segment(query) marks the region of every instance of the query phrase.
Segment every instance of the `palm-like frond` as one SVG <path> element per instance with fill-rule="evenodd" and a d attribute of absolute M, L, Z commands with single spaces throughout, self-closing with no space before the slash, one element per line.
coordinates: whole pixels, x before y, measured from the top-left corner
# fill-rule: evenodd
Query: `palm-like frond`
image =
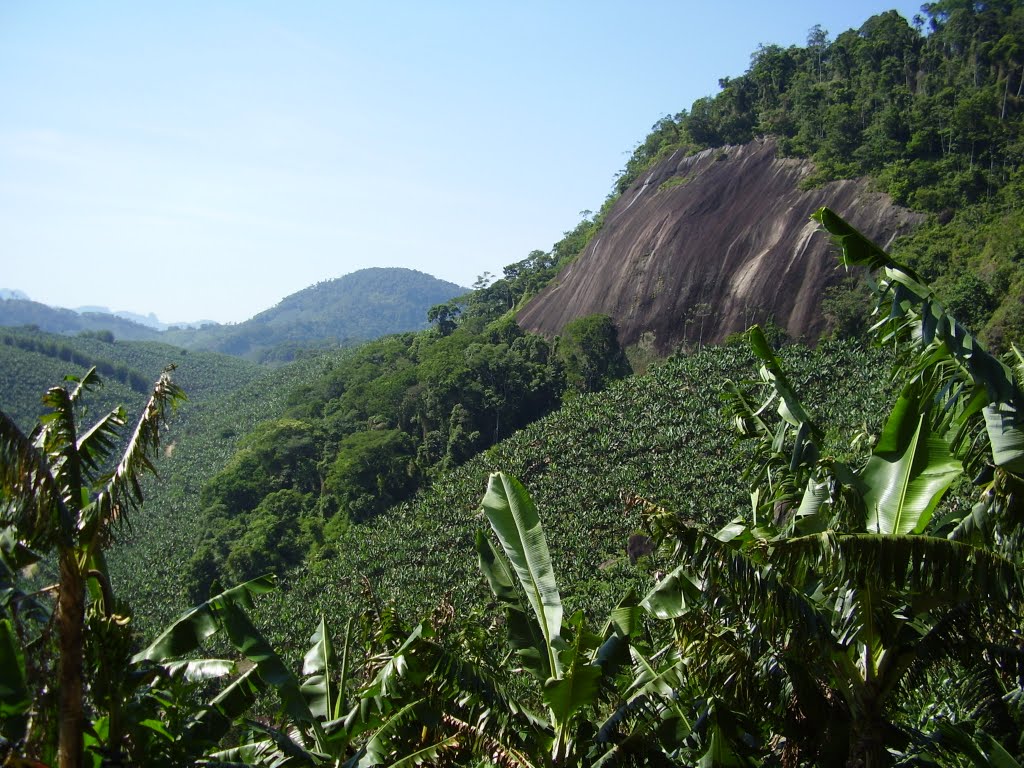
<path fill-rule="evenodd" d="M 781 579 L 793 584 L 806 583 L 812 579 L 833 585 L 850 584 L 858 585 L 873 584 L 882 585 L 893 593 L 906 594 L 928 606 L 955 605 L 966 601 L 1008 603 L 1021 598 L 1021 569 L 1015 562 L 988 549 L 937 537 L 910 535 L 837 534 L 828 532 L 823 534 L 773 542 L 767 556 Z"/>
<path fill-rule="evenodd" d="M 699 584 L 703 602 L 726 599 L 740 616 L 749 616 L 759 624 L 762 634 L 769 637 L 789 637 L 793 641 L 817 647 L 826 658 L 833 650 L 835 641 L 831 636 L 831 613 L 802 589 L 802 582 L 787 581 L 785 572 L 775 566 L 767 567 L 772 551 L 768 540 L 749 538 L 725 542 L 697 528 L 680 524 L 677 530 L 682 545 L 680 555 L 685 561 L 690 575 L 673 583 L 669 578 L 661 582 L 654 592 L 661 592 L 661 603 L 677 598 L 681 604 L 694 597 L 693 586 Z M 649 594 L 644 603 L 651 606 L 652 600 Z"/>
<path fill-rule="evenodd" d="M 507 556 L 524 590 L 544 639 L 544 647 L 540 649 L 547 657 L 547 666 L 553 677 L 560 678 L 562 665 L 558 651 L 562 643 L 561 633 L 563 609 L 546 540 L 537 510 L 525 489 L 516 479 L 499 472 L 491 475 L 486 492 L 481 505 Z"/>
<path fill-rule="evenodd" d="M 501 677 L 456 648 L 449 649 L 434 641 L 429 625 L 421 624 L 414 629 L 390 656 L 384 659 L 375 677 L 362 689 L 345 723 L 349 739 L 369 730 L 373 735 L 360 761 L 399 760 L 409 754 L 427 755 L 423 731 L 409 723 L 429 725 L 429 744 L 444 744 L 446 750 L 458 748 L 459 753 L 491 758 L 501 766 L 531 766 L 531 746 L 551 740 L 547 722 L 537 717 L 506 691 Z M 414 712 L 419 719 L 410 721 Z"/>
<path fill-rule="evenodd" d="M 76 449 L 83 471 L 83 478 L 88 482 L 98 477 L 106 469 L 104 465 L 106 461 L 113 453 L 116 448 L 120 429 L 124 426 L 126 417 L 124 409 L 120 407 L 113 410 L 100 419 L 82 435 L 78 439 Z"/>
<path fill-rule="evenodd" d="M 488 728 L 482 726 L 481 722 L 474 723 L 461 720 L 449 713 L 442 714 L 442 720 L 447 728 L 462 736 L 464 743 L 471 745 L 472 754 L 482 757 L 477 764 L 484 765 L 493 763 L 504 768 L 537 768 L 542 764 L 532 758 L 527 745 L 521 742 L 515 743 L 510 739 L 495 737 Z"/>
<path fill-rule="evenodd" d="M 932 401 L 923 402 L 919 388 L 911 386 L 904 390 L 891 413 L 868 462 L 860 474 L 860 478 L 867 488 L 863 498 L 867 514 L 866 527 L 870 532 L 886 534 L 922 533 L 930 521 L 934 510 L 953 481 L 963 473 L 963 465 L 955 457 L 943 435 L 934 433 L 929 413 L 932 408 Z"/>
<path fill-rule="evenodd" d="M 661 739 L 660 732 L 668 725 L 677 723 L 684 732 L 688 732 L 692 726 L 689 720 L 683 719 L 672 705 L 672 698 L 641 693 L 634 696 L 613 711 L 599 727 L 595 747 L 591 755 L 593 768 L 635 762 L 647 765 L 675 765 L 674 761 L 666 752 L 666 746 L 675 742 Z"/>
<path fill-rule="evenodd" d="M 334 647 L 327 629 L 326 620 L 321 616 L 321 622 L 311 639 L 312 646 L 303 659 L 302 675 L 307 676 L 300 689 L 305 698 L 313 716 L 323 721 L 329 721 L 340 717 L 342 702 L 340 693 L 331 676 L 336 663 L 336 657 Z"/>
<path fill-rule="evenodd" d="M 29 546 L 49 547 L 61 533 L 72 531 L 72 514 L 65 505 L 62 488 L 51 473 L 48 458 L 35 442 L 24 434 L 7 414 L 0 411 L 0 523 L 15 527 L 19 537 Z"/>
<path fill-rule="evenodd" d="M 927 684 L 931 675 L 938 670 L 944 678 L 954 680 L 963 701 L 969 703 L 971 719 L 997 736 L 1012 734 L 1016 727 L 1007 707 L 1007 690 L 1002 680 L 1019 680 L 1024 668 L 1024 649 L 994 642 L 984 636 L 986 626 L 994 628 L 999 625 L 976 604 L 963 604 L 948 612 L 930 629 L 917 645 L 915 659 L 899 684 L 902 691 L 908 693 Z M 950 667 L 956 668 L 955 675 L 945 671 Z"/>
<path fill-rule="evenodd" d="M 161 426 L 165 423 L 168 410 L 173 408 L 185 398 L 184 393 L 171 379 L 172 365 L 163 372 L 157 382 L 123 454 L 118 464 L 89 505 L 83 510 L 81 527 L 84 539 L 89 540 L 98 533 L 105 533 L 110 524 L 126 519 L 124 513 L 139 506 L 144 499 L 140 481 L 141 477 L 146 471 L 156 473 L 151 454 L 159 448 Z"/>
<path fill-rule="evenodd" d="M 758 444 L 754 459 L 743 475 L 753 490 L 755 525 L 771 525 L 775 510 L 781 505 L 786 507 L 799 505 L 808 485 L 821 485 L 820 448 L 823 433 L 797 394 L 760 327 L 756 325 L 749 329 L 747 336 L 754 354 L 761 360 L 760 377 L 766 393 L 759 403 L 752 402 L 751 397 L 741 386 L 731 381 L 725 382 L 723 397 L 741 436 L 756 439 Z M 804 503 L 801 517 L 812 516 L 821 505 L 814 506 Z M 767 413 L 777 402 L 776 411 L 780 421 L 774 425 L 767 417 Z"/>
<path fill-rule="evenodd" d="M 962 449 L 969 444 L 969 424 L 979 412 L 983 413 L 989 459 L 998 472 L 1007 473 L 1012 495 L 1024 489 L 1024 405 L 1024 392 L 1014 371 L 990 353 L 944 309 L 932 290 L 910 269 L 898 263 L 829 209 L 823 208 L 813 215 L 841 247 L 843 264 L 865 266 L 879 276 L 879 319 L 873 330 L 881 340 L 907 344 L 913 353 L 903 373 L 908 382 L 927 381 L 938 384 L 936 402 L 941 408 L 935 412 L 956 414 L 949 424 L 953 431 L 955 448 Z M 977 456 L 967 464 L 977 468 Z"/>
<path fill-rule="evenodd" d="M 98 373 L 97 368 L 94 366 L 87 371 L 83 376 L 79 377 L 72 375 L 65 376 L 65 380 L 76 385 L 69 391 L 69 401 L 74 406 L 79 406 L 84 395 L 92 391 L 102 385 L 102 380 Z"/>
<path fill-rule="evenodd" d="M 542 683 L 552 675 L 549 655 L 545 652 L 546 642 L 540 626 L 533 615 L 528 612 L 516 588 L 510 564 L 507 558 L 494 547 L 489 538 L 482 530 L 477 530 L 475 544 L 478 555 L 478 564 L 493 593 L 504 609 L 509 642 L 526 670 Z"/>

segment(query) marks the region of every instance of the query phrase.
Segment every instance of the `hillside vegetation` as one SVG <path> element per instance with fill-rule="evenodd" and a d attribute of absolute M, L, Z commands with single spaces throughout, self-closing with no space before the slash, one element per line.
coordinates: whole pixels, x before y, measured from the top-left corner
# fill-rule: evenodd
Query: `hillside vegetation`
<path fill-rule="evenodd" d="M 160 517 L 179 521 L 181 528 L 197 534 L 180 542 L 189 556 L 175 564 L 189 602 L 205 596 L 214 580 L 237 582 L 270 570 L 281 574 L 294 564 L 339 556 L 336 538 L 352 524 L 365 523 L 414 493 L 420 485 L 556 408 L 562 401 L 602 387 L 630 370 L 607 317 L 584 319 L 555 346 L 503 319 L 487 324 L 469 308 L 460 326 L 452 330 L 390 336 L 346 353 L 298 361 L 258 384 L 262 391 L 249 387 L 208 407 L 223 415 L 220 429 L 202 432 L 206 453 L 216 444 L 217 461 L 196 463 L 189 448 L 180 465 L 173 459 L 164 473 L 168 488 L 160 493 Z M 166 544 L 147 534 L 135 547 L 166 551 Z M 250 398 L 259 399 L 258 410 L 270 419 L 254 425 Z M 223 450 L 235 449 L 225 464 Z"/>
<path fill-rule="evenodd" d="M 0 656 L 7 682 L 0 692 L 14 755 L 55 754 L 38 717 L 60 712 L 59 749 L 63 766 L 113 750 L 136 762 L 290 765 L 400 765 L 428 756 L 452 764 L 603 765 L 610 761 L 728 765 L 1014 765 L 1021 755 L 1019 607 L 1024 591 L 1019 550 L 1024 461 L 1024 356 L 1016 352 L 1012 368 L 992 357 L 942 306 L 917 274 L 894 261 L 825 208 L 816 215 L 843 247 L 843 261 L 879 275 L 876 337 L 886 351 L 868 353 L 847 341 L 777 355 L 758 326 L 743 341 L 674 360 L 597 394 L 585 395 L 439 480 L 415 503 L 346 529 L 334 541 L 340 550 L 308 566 L 253 619 L 253 599 L 274 589 L 267 575 L 210 595 L 134 656 L 128 649 L 129 613 L 113 598 L 104 557 L 109 530 L 142 500 L 137 480 L 177 391 L 164 374 L 115 474 L 104 474 L 97 459 L 111 451 L 122 416 L 104 417 L 77 442 L 73 404 L 89 389 L 91 373 L 70 390 L 51 390 L 37 445 L 0 418 L 8 532 L 17 545 L 2 549 L 7 592 L 21 607 L 0 621 Z M 28 547 L 51 550 L 60 558 L 60 607 L 50 622 L 40 593 L 24 593 L 13 566 L 37 559 Z M 245 662 L 194 657 L 216 635 Z M 519 469 L 533 493 L 505 472 L 492 472 L 478 507 L 479 483 L 492 462 Z M 261 691 L 279 696 L 277 714 L 249 719 Z M 44 696 L 46 667 L 61 675 L 57 702 Z M 339 657 L 328 625 L 346 618 Z M 759 381 L 735 380 L 731 373 L 760 365 Z M 306 645 L 292 631 L 316 623 L 320 624 Z M 483 579 L 463 569 L 473 550 Z M 606 610 L 610 620 L 596 632 L 589 622 Z M 304 684 L 289 671 L 301 653 Z M 46 656 L 59 639 L 56 667 Z M 533 497 L 547 510 L 543 527 Z M 85 583 L 99 585 L 87 604 Z M 730 433 L 749 442 L 738 452 Z M 432 619 L 409 622 L 432 608 Z"/>
<path fill-rule="evenodd" d="M 395 268 L 371 268 L 357 271 L 339 278 L 322 282 L 284 298 L 276 305 L 243 322 L 231 325 L 206 326 L 199 329 L 170 330 L 167 334 L 168 341 L 192 348 L 216 351 L 263 362 L 286 361 L 292 359 L 298 350 L 353 345 L 388 334 L 426 328 L 426 313 L 431 306 L 451 299 L 465 292 L 464 288 L 414 270 Z"/>
<path fill-rule="evenodd" d="M 438 477 L 427 490 L 368 522 L 348 527 L 319 558 L 289 574 L 280 602 L 267 603 L 267 617 L 281 615 L 271 633 L 285 647 L 300 647 L 303 636 L 279 632 L 287 627 L 306 626 L 318 615 L 345 616 L 372 602 L 392 602 L 416 615 L 428 613 L 441 601 L 481 612 L 487 603 L 483 584 L 475 577 L 474 532 L 482 526 L 477 504 L 491 472 L 503 470 L 524 481 L 544 515 L 551 550 L 558 563 L 567 610 L 583 609 L 589 616 L 604 616 L 630 584 L 643 589 L 653 571 L 666 565 L 661 557 L 634 567 L 626 553 L 629 535 L 645 531 L 642 498 L 675 510 L 681 517 L 711 526 L 722 525 L 749 505 L 741 482 L 723 483 L 721 478 L 739 478 L 749 457 L 731 429 L 721 394 L 725 381 L 746 379 L 755 371 L 754 359 L 742 338 L 733 343 L 670 359 L 644 375 L 618 382 L 605 391 L 572 399 L 556 412 Z M 849 345 L 827 344 L 813 350 L 800 346 L 785 347 L 783 357 L 792 377 L 815 410 L 835 421 L 835 436 L 851 434 L 861 427 L 876 433 L 882 416 L 876 405 L 890 394 L 887 353 Z M 840 455 L 850 455 L 849 444 L 829 446 Z"/>
<path fill-rule="evenodd" d="M 518 768 L 630 765 L 771 766 L 1015 766 L 1024 761 L 1024 649 L 1021 645 L 1024 429 L 1022 302 L 1019 122 L 1024 88 L 1024 13 L 1014 4 L 939 2 L 912 24 L 889 12 L 833 39 L 815 28 L 806 48 L 761 47 L 744 77 L 723 80 L 721 93 L 661 122 L 634 154 L 607 205 L 546 252 L 535 251 L 494 280 L 429 306 L 427 330 L 390 335 L 361 346 L 297 354 L 290 338 L 265 329 L 245 340 L 246 350 L 281 367 L 100 334 L 60 338 L 32 328 L 11 330 L 1 346 L 0 483 L 0 759 L 63 764 L 346 766 L 483 765 Z M 632 375 L 610 316 L 582 316 L 551 338 L 524 332 L 513 315 L 599 238 L 616 196 L 664 157 L 747 141 L 771 133 L 783 152 L 810 156 L 818 169 L 809 184 L 862 173 L 929 220 L 895 248 L 911 265 L 897 262 L 826 208 L 816 214 L 855 276 L 870 272 L 876 303 L 858 281 L 832 292 L 825 305 L 836 336 L 808 349 L 770 326 L 655 361 L 629 349 L 648 371 Z M 115 399 L 142 413 L 139 429 L 107 404 Z M 37 400 L 69 368 L 79 376 Z M 138 377 L 157 382 L 147 408 Z M 104 390 L 84 367 L 108 368 Z M 990 355 L 974 331 L 1007 355 Z"/>
<path fill-rule="evenodd" d="M 175 377 L 187 389 L 190 402 L 198 407 L 204 400 L 233 392 L 253 377 L 263 375 L 258 366 L 244 360 L 207 352 L 192 352 L 160 342 L 128 341 L 116 340 L 109 331 L 82 332 L 75 336 L 65 336 L 22 327 L 0 329 L 0 408 L 24 426 L 34 423 L 44 409 L 39 397 L 47 387 L 63 379 L 65 375 L 81 375 L 94 366 L 105 381 L 94 408 L 110 403 L 141 404 L 149 393 L 152 383 L 166 366 L 175 365 Z M 185 405 L 183 413 L 187 414 L 191 406 Z"/>
<path fill-rule="evenodd" d="M 54 308 L 33 301 L 14 299 L 0 300 L 0 326 L 27 326 L 46 332 L 66 335 L 97 334 L 123 340 L 161 341 L 180 348 L 219 352 L 259 362 L 278 363 L 289 361 L 303 351 L 355 345 L 387 334 L 420 329 L 427 327 L 426 313 L 430 307 L 465 293 L 465 289 L 414 270 L 395 268 L 370 268 L 320 283 L 286 297 L 276 305 L 243 322 L 226 325 L 209 323 L 199 327 L 172 327 L 163 331 L 110 314 Z"/>
<path fill-rule="evenodd" d="M 892 252 L 934 282 L 939 295 L 999 350 L 1024 334 L 1024 275 L 1019 247 L 1024 228 L 1022 163 L 1024 159 L 1024 9 L 1017 3 L 980 3 L 953 0 L 926 4 L 912 22 L 891 11 L 872 17 L 861 26 L 830 37 L 827 30 L 812 28 L 806 46 L 761 45 L 744 75 L 720 79 L 721 92 L 696 100 L 690 108 L 661 119 L 635 150 L 615 184 L 618 193 L 628 189 L 650 166 L 676 152 L 687 154 L 707 148 L 748 143 L 758 136 L 774 136 L 782 155 L 812 159 L 816 170 L 805 185 L 868 176 L 899 204 L 933 215 L 929 223 L 896 245 Z M 841 293 L 830 308 L 838 322 L 850 307 Z"/>

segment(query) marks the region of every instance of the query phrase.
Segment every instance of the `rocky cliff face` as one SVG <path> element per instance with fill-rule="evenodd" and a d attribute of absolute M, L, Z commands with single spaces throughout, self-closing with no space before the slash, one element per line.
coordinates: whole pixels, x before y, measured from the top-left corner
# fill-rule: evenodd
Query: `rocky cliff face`
<path fill-rule="evenodd" d="M 689 157 L 671 156 L 640 178 L 614 205 L 601 229 L 578 259 L 519 313 L 517 319 L 524 329 L 554 336 L 572 319 L 594 313 L 608 314 L 616 321 L 623 345 L 645 343 L 664 355 L 685 343 L 715 342 L 754 323 L 770 319 L 798 338 L 817 338 L 825 328 L 819 305 L 825 289 L 845 275 L 829 239 L 808 216 L 825 204 L 883 246 L 918 223 L 920 216 L 894 206 L 886 195 L 871 191 L 867 180 L 835 182 L 802 192 L 798 184 L 813 169 L 810 161 L 776 158 L 774 142 L 767 140 L 740 146 L 708 150 Z"/>

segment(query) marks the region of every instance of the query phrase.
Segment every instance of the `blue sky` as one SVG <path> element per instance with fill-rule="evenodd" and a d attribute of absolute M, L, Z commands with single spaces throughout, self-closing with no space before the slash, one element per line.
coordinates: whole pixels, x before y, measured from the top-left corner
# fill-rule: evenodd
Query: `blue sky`
<path fill-rule="evenodd" d="M 4 0 L 0 13 L 0 288 L 20 289 L 35 300 L 59 306 L 99 305 L 158 316 L 165 321 L 241 321 L 311 284 L 374 265 L 414 268 L 463 285 L 556 242 L 589 209 L 598 210 L 631 151 L 655 121 L 717 91 L 718 78 L 743 74 L 758 44 L 804 44 L 809 28 L 819 23 L 834 36 L 891 7 L 910 18 L 920 3 L 852 2 L 529 2 L 229 2 L 119 3 Z"/>

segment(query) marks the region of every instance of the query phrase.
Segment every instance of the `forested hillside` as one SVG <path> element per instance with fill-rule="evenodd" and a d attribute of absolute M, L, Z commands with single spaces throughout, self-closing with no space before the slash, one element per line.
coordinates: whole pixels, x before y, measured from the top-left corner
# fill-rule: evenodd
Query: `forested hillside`
<path fill-rule="evenodd" d="M 754 52 L 744 75 L 720 79 L 721 91 L 659 121 L 635 150 L 615 184 L 619 194 L 637 183 L 649 168 L 674 153 L 689 154 L 708 148 L 745 144 L 760 136 L 773 137 L 782 156 L 812 159 L 815 170 L 804 186 L 868 176 L 897 203 L 931 216 L 925 225 L 894 245 L 893 252 L 934 281 L 939 295 L 998 349 L 1024 334 L 1024 277 L 1019 247 L 1024 229 L 1021 168 L 1024 157 L 1024 10 L 1019 3 L 977 3 L 953 1 L 926 4 L 911 21 L 892 11 L 870 18 L 861 27 L 834 34 L 815 26 L 805 47 L 764 45 Z M 838 291 L 827 309 L 839 329 L 849 307 L 845 291 Z"/>
<path fill-rule="evenodd" d="M 512 768 L 607 766 L 1017 766 L 1024 762 L 1024 647 L 1021 643 L 1024 521 L 1024 274 L 1020 256 L 1024 89 L 1024 9 L 1012 3 L 939 2 L 910 22 L 888 12 L 834 38 L 815 27 L 805 47 L 762 46 L 742 77 L 722 79 L 722 91 L 659 123 L 633 154 L 602 211 L 470 292 L 442 292 L 418 318 L 430 326 L 338 350 L 348 337 L 319 312 L 336 286 L 318 285 L 286 300 L 256 323 L 207 337 L 252 360 L 98 333 L 64 337 L 27 328 L 0 330 L 0 760 L 53 762 L 70 744 L 92 764 L 345 766 L 488 765 Z M 618 200 L 669 157 L 714 167 L 717 149 L 753 143 L 781 153 L 765 164 L 800 165 L 805 191 L 861 176 L 924 219 L 889 255 L 824 207 L 800 236 L 825 240 L 852 278 L 832 288 L 821 307 L 831 332 L 810 348 L 769 323 L 715 345 L 684 343 L 669 355 L 642 340 L 624 350 L 612 316 L 579 316 L 544 336 L 523 330 L 515 315 L 598 246 Z M 370 296 L 387 278 L 374 272 L 358 290 Z M 673 195 L 689 184 L 679 175 L 658 184 Z M 141 416 L 137 424 L 109 407 L 117 401 Z M 310 351 L 302 327 L 330 348 Z M 39 398 L 68 371 L 77 378 Z M 711 314 L 695 304 L 690 319 L 703 323 Z"/>
<path fill-rule="evenodd" d="M 284 298 L 276 305 L 243 322 L 224 325 L 208 323 L 198 327 L 171 327 L 163 331 L 108 313 L 71 311 L 17 298 L 0 299 L 0 326 L 29 327 L 55 334 L 100 334 L 118 339 L 159 341 L 182 348 L 218 352 L 259 362 L 282 363 L 308 350 L 350 346 L 388 334 L 425 328 L 427 324 L 426 313 L 430 307 L 465 293 L 467 289 L 413 270 L 396 268 L 370 268 L 322 282 Z"/>
<path fill-rule="evenodd" d="M 426 328 L 426 311 L 432 306 L 451 299 L 465 292 L 464 288 L 413 270 L 394 268 L 372 268 L 358 271 L 333 280 L 324 281 L 284 298 L 276 305 L 241 323 L 168 331 L 168 342 L 267 362 L 286 361 L 302 350 L 353 345 L 388 334 Z"/>
<path fill-rule="evenodd" d="M 178 563 L 178 581 L 191 601 L 204 597 L 214 580 L 236 582 L 337 553 L 336 538 L 352 524 L 363 524 L 414 493 L 436 477 L 558 407 L 565 400 L 598 390 L 631 370 L 607 317 L 595 316 L 575 322 L 556 343 L 525 333 L 507 315 L 506 290 L 527 290 L 515 282 L 472 293 L 464 302 L 439 305 L 430 311 L 436 325 L 431 331 L 390 336 L 343 353 L 297 361 L 262 383 L 271 391 L 249 395 L 280 404 L 264 412 L 271 419 L 253 427 L 246 412 L 243 424 L 228 426 L 230 441 L 206 432 L 206 440 L 237 449 L 226 463 L 206 464 L 196 473 L 192 458 L 173 459 L 166 477 L 191 489 L 170 514 L 177 519 L 188 516 L 187 529 L 198 533 L 184 545 L 190 556 Z M 228 415 L 249 398 L 235 396 L 217 407 Z M 535 277 L 524 266 L 518 279 L 524 284 Z M 158 546 L 147 537 L 136 547 Z"/>
<path fill-rule="evenodd" d="M 544 517 L 568 612 L 583 608 L 589 616 L 604 616 L 630 584 L 643 591 L 652 571 L 667 565 L 660 556 L 636 568 L 626 550 L 630 535 L 644 531 L 641 498 L 663 505 L 685 518 L 713 526 L 723 525 L 750 503 L 741 483 L 722 483 L 721 478 L 739 478 L 749 455 L 730 428 L 721 394 L 725 381 L 747 379 L 757 366 L 743 338 L 730 344 L 667 361 L 647 374 L 614 384 L 607 391 L 574 398 L 556 412 L 438 477 L 426 491 L 363 524 L 349 527 L 305 566 L 291 574 L 280 598 L 267 612 L 296 613 L 280 626 L 304 625 L 317 614 L 344 616 L 367 599 L 394 603 L 413 614 L 427 614 L 441 598 L 455 605 L 482 610 L 487 602 L 483 584 L 474 575 L 473 534 L 481 525 L 477 506 L 490 472 L 502 470 L 514 475 L 528 486 Z M 880 428 L 877 404 L 889 395 L 886 352 L 833 343 L 815 350 L 794 346 L 784 350 L 787 369 L 815 412 L 835 418 L 835 435 Z M 300 646 L 303 636 L 278 635 L 283 647 Z M 840 455 L 850 455 L 848 444 L 829 445 Z"/>
<path fill-rule="evenodd" d="M 223 355 L 199 351 L 193 352 L 158 342 L 116 340 L 109 331 L 85 332 L 70 337 L 27 328 L 0 328 L 0 408 L 26 429 L 45 411 L 40 398 L 46 388 L 59 382 L 67 375 L 81 375 L 94 366 L 104 381 L 96 408 L 108 403 L 141 404 L 149 393 L 153 382 L 166 366 L 174 365 L 176 378 L 187 391 L 192 405 L 183 406 L 185 414 L 205 401 L 234 391 L 249 380 L 262 374 L 259 367 L 253 363 Z"/>
<path fill-rule="evenodd" d="M 0 326 L 34 326 L 46 332 L 64 334 L 76 334 L 82 332 L 102 332 L 113 333 L 119 338 L 127 340 L 153 340 L 159 338 L 159 332 L 147 326 L 122 318 L 107 314 L 95 313 L 80 313 L 69 309 L 55 308 L 32 300 L 10 297 L 0 301 Z"/>

